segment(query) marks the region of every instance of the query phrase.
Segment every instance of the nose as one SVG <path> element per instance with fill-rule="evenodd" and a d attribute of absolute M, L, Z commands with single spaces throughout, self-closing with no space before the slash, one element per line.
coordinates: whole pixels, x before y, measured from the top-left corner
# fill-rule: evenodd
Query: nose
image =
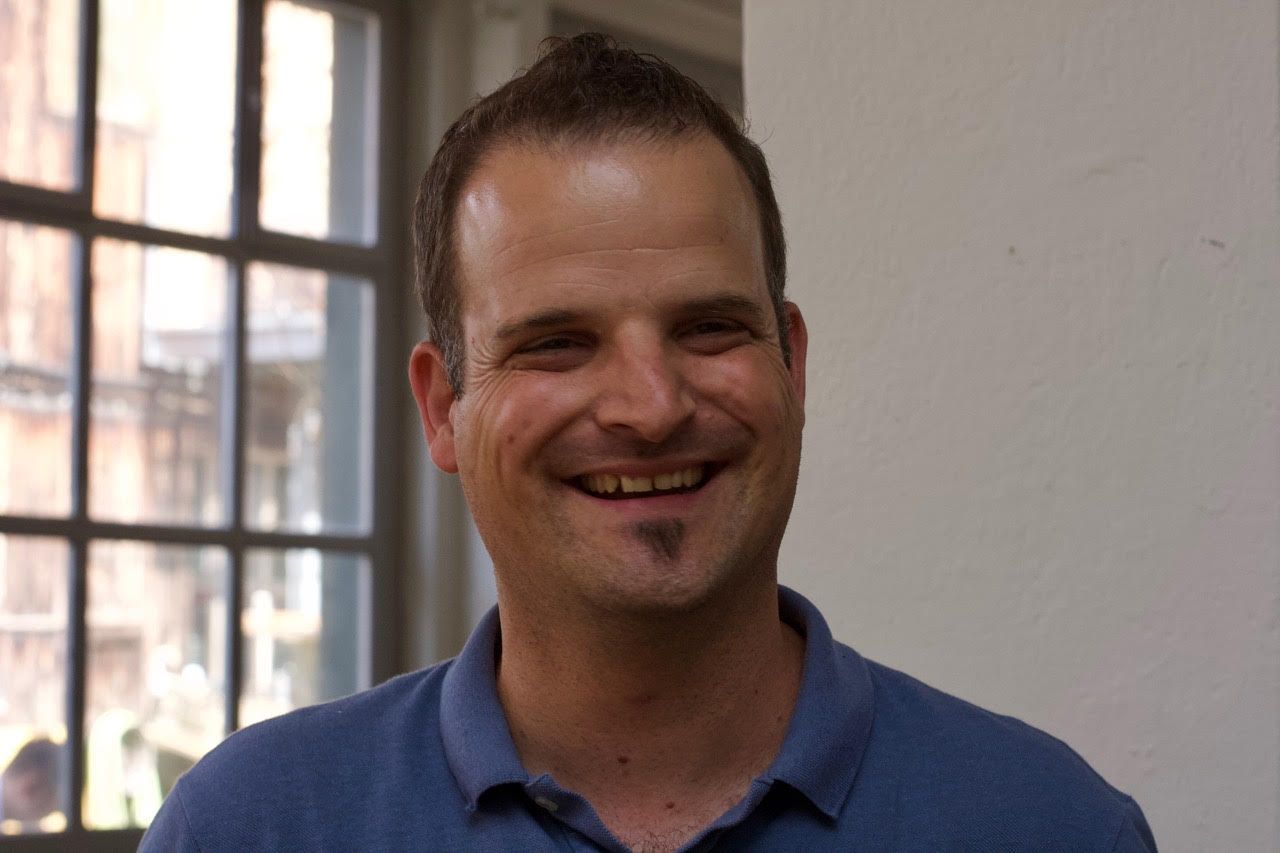
<path fill-rule="evenodd" d="M 669 353 L 660 340 L 633 340 L 622 342 L 608 362 L 595 411 L 595 418 L 601 428 L 618 433 L 625 433 L 650 443 L 658 443 L 670 436 L 694 416 L 696 402 L 676 360 L 679 354 Z"/>

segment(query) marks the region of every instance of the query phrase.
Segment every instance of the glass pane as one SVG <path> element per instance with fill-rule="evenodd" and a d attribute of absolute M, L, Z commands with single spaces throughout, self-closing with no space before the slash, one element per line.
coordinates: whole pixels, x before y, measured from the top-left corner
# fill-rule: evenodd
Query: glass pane
<path fill-rule="evenodd" d="M 65 829 L 67 809 L 62 782 L 67 761 L 62 746 L 66 739 L 65 710 L 69 547 L 59 539 L 0 535 L 0 767 L 3 789 L 3 813 L 0 817 L 0 834 L 54 832 Z"/>
<path fill-rule="evenodd" d="M 264 228 L 305 236 L 371 244 L 375 240 L 378 34 L 377 17 L 365 12 L 336 4 L 270 0 L 265 7 L 260 221 Z"/>
<path fill-rule="evenodd" d="M 0 514 L 66 515 L 70 511 L 71 425 L 73 334 L 72 299 L 76 257 L 75 242 L 69 232 L 51 228 L 0 221 Z"/>
<path fill-rule="evenodd" d="M 93 333 L 91 418 L 89 442 L 89 510 L 96 518 L 178 524 L 220 524 L 225 516 L 222 483 L 221 421 L 228 269 L 223 258 L 194 252 L 101 239 L 93 244 Z"/>
<path fill-rule="evenodd" d="M 102 216 L 202 234 L 225 235 L 230 229 L 236 47 L 236 2 L 191 2 L 187 0 L 101 0 L 94 209 Z"/>
<path fill-rule="evenodd" d="M 244 634 L 243 693 L 239 704 L 242 726 L 303 706 L 340 697 L 364 688 L 365 630 L 367 562 L 359 555 L 317 551 L 313 549 L 259 550 L 246 552 L 241 628 Z"/>
<path fill-rule="evenodd" d="M 372 289 L 367 281 L 315 270 L 257 263 L 249 265 L 247 282 L 249 379 L 247 421 L 245 518 L 248 525 L 264 529 L 289 529 L 307 532 L 364 530 L 368 522 L 368 437 L 371 425 L 370 348 Z"/>
<path fill-rule="evenodd" d="M 78 184 L 76 153 L 79 60 L 78 51 L 80 0 L 9 0 L 0 3 L 0 179 L 58 190 L 73 190 Z"/>
<path fill-rule="evenodd" d="M 147 825 L 179 775 L 221 740 L 225 725 L 227 554 L 219 548 L 157 545 L 152 543 L 115 541 L 90 543 L 87 602 L 86 767 L 83 813 L 85 826 L 100 829 Z"/>

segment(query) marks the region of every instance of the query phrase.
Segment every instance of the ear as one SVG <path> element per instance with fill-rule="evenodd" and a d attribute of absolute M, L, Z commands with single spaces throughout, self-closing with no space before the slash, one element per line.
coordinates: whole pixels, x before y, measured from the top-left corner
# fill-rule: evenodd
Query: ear
<path fill-rule="evenodd" d="M 788 322 L 788 335 L 790 347 L 790 365 L 789 370 L 795 390 L 802 407 L 805 399 L 806 377 L 806 366 L 808 337 L 806 324 L 798 306 L 794 303 L 790 301 L 783 303 Z"/>
<path fill-rule="evenodd" d="M 437 345 L 424 341 L 414 346 L 409 363 L 409 379 L 418 407 L 431 458 L 438 467 L 447 473 L 458 473 L 455 440 L 451 416 L 456 397 L 447 377 L 443 354 Z"/>

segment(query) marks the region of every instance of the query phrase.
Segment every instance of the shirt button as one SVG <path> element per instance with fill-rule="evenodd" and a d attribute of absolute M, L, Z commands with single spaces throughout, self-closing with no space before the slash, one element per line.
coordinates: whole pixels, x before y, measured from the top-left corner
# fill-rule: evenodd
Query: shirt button
<path fill-rule="evenodd" d="M 548 798 L 539 796 L 534 798 L 534 801 L 537 805 L 550 812 L 556 812 L 559 807 L 557 803 Z"/>

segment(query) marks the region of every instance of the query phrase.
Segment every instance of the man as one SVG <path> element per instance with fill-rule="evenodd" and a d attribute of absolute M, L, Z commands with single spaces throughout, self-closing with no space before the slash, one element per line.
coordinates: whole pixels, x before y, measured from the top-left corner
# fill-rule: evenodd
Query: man
<path fill-rule="evenodd" d="M 58 809 L 59 746 L 50 739 L 41 737 L 26 742 L 12 758 L 0 777 L 0 823 L 15 821 L 26 831 L 37 830 L 39 821 Z"/>
<path fill-rule="evenodd" d="M 1141 812 L 1065 746 L 1038 731 L 944 695 L 836 644 L 814 606 L 776 583 L 776 558 L 795 492 L 803 419 L 806 328 L 798 307 L 782 298 L 786 264 L 780 220 L 762 153 L 702 90 L 663 62 L 619 49 L 602 36 L 556 42 L 528 72 L 473 106 L 447 133 L 422 185 L 416 218 L 418 286 L 431 334 L 412 354 L 409 374 L 434 462 L 457 475 L 495 566 L 499 601 L 457 659 L 341 701 L 301 711 L 236 734 L 182 779 L 144 842 L 144 849 L 635 850 L 1155 849 Z"/>

